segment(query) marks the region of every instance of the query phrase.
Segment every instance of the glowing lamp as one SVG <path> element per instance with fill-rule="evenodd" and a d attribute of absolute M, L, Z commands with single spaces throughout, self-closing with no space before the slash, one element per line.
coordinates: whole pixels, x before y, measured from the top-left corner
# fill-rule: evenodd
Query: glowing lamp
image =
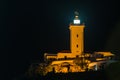
<path fill-rule="evenodd" d="M 76 20 L 74 20 L 73 23 L 76 24 L 80 24 L 80 20 L 78 19 Z"/>

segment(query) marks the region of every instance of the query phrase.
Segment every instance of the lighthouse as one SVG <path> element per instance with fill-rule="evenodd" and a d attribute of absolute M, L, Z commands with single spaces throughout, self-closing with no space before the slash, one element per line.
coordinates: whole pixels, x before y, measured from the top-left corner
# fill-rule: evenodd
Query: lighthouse
<path fill-rule="evenodd" d="M 44 55 L 45 62 L 49 64 L 49 66 L 51 66 L 51 68 L 49 67 L 47 67 L 48 72 L 55 71 L 55 73 L 59 73 L 76 72 L 83 72 L 87 70 L 87 69 L 90 70 L 97 71 L 95 70 L 100 70 L 100 66 L 102 66 L 104 62 L 106 64 L 108 60 L 113 59 L 111 58 L 115 55 L 110 52 L 94 52 L 93 54 L 89 53 L 85 53 L 84 50 L 84 31 L 85 25 L 81 23 L 80 19 L 79 18 L 79 13 L 77 12 L 75 12 L 75 16 L 72 23 L 71 22 L 69 26 L 70 34 L 70 48 L 69 50 L 65 50 L 61 51 L 56 54 L 52 54 L 46 53 Z"/>
<path fill-rule="evenodd" d="M 71 22 L 69 26 L 70 34 L 70 49 L 69 50 L 65 50 L 61 51 L 56 54 L 45 54 L 45 57 L 48 59 L 53 58 L 58 59 L 62 59 L 75 58 L 81 56 L 83 53 L 84 55 L 84 31 L 85 25 L 81 23 L 80 19 L 79 18 L 79 13 L 77 12 L 75 12 L 75 16 L 72 23 Z"/>
<path fill-rule="evenodd" d="M 81 23 L 81 22 L 79 18 L 79 13 L 77 12 L 75 12 L 75 17 L 73 21 L 70 25 L 69 27 L 70 31 L 70 46 L 71 54 L 74 55 L 78 55 L 83 54 L 84 50 L 84 31 L 85 25 Z"/>

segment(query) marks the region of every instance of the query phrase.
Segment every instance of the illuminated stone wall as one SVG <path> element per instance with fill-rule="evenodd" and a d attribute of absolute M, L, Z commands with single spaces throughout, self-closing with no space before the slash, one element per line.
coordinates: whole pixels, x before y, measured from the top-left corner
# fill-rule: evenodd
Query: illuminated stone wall
<path fill-rule="evenodd" d="M 79 54 L 82 54 L 84 51 L 84 27 L 86 26 L 82 25 L 77 25 L 71 24 L 69 28 L 70 30 L 70 47 L 72 54 L 77 54 L 75 55 Z"/>

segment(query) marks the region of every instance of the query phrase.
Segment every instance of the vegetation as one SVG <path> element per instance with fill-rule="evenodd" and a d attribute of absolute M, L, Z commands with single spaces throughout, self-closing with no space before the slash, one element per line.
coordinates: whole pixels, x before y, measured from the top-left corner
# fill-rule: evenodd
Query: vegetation
<path fill-rule="evenodd" d="M 43 63 L 39 64 L 32 64 L 28 70 L 27 74 L 29 77 L 38 76 L 45 76 L 51 69 L 52 71 L 52 66 L 48 66 L 47 64 Z"/>
<path fill-rule="evenodd" d="M 106 68 L 106 72 L 107 76 L 109 79 L 110 80 L 120 80 L 120 61 L 118 62 L 112 63 Z"/>
<path fill-rule="evenodd" d="M 76 58 L 74 61 L 75 64 L 81 67 L 81 69 L 86 69 L 88 65 L 87 66 L 88 62 L 85 58 L 81 57 L 82 58 Z"/>

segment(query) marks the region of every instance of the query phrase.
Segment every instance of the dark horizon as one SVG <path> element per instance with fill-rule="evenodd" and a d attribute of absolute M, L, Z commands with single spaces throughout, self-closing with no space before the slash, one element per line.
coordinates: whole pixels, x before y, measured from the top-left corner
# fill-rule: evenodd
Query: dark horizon
<path fill-rule="evenodd" d="M 69 32 L 69 27 L 70 21 L 71 23 L 74 18 L 74 12 L 77 11 L 80 13 L 79 17 L 81 21 L 85 23 L 85 28 L 84 37 L 85 41 L 84 44 L 85 52 L 104 51 L 120 52 L 120 41 L 119 43 L 120 37 L 120 31 L 119 33 L 120 27 L 120 20 L 119 3 L 115 1 L 94 1 L 96 0 L 88 1 L 90 0 L 84 1 L 80 0 L 68 1 L 69 0 L 63 1 L 36 1 L 28 0 L 30 1 L 25 1 L 21 0 L 23 1 L 10 1 L 4 2 L 2 3 L 1 24 L 2 28 L 1 30 L 2 34 L 1 47 L 4 53 L 3 56 L 4 64 L 8 63 L 9 68 L 7 67 L 8 71 L 6 72 L 11 72 L 9 76 L 16 76 L 21 73 L 24 73 L 31 63 L 38 60 L 38 61 L 42 61 L 44 52 L 55 52 L 55 53 L 62 50 L 69 50 L 70 41 L 68 40 L 70 39 Z"/>

